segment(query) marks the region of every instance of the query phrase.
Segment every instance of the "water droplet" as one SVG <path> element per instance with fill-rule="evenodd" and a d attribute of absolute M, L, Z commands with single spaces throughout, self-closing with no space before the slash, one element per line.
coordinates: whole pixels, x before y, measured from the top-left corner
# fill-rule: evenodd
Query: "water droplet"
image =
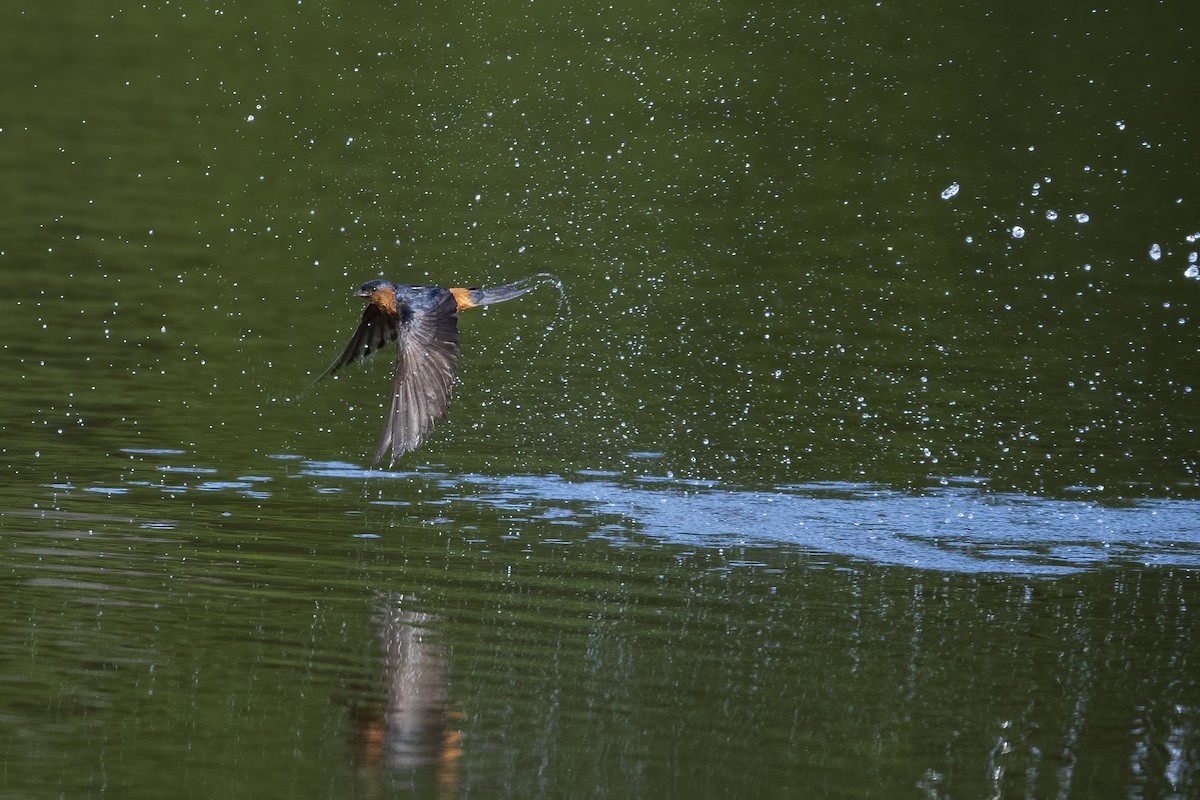
<path fill-rule="evenodd" d="M 1078 224 L 1085 224 L 1089 222 L 1090 218 L 1088 214 L 1084 213 L 1078 213 L 1074 216 Z"/>
<path fill-rule="evenodd" d="M 1046 219 L 1050 221 L 1055 221 L 1058 217 L 1058 212 L 1053 210 L 1048 210 L 1045 214 Z"/>
<path fill-rule="evenodd" d="M 1187 278 L 1200 280 L 1200 267 L 1192 263 L 1185 271 L 1183 275 Z"/>
<path fill-rule="evenodd" d="M 1149 250 L 1149 255 L 1152 261 L 1156 261 L 1160 260 L 1162 253 L 1160 245 L 1157 243 L 1153 243 Z"/>
<path fill-rule="evenodd" d="M 958 194 L 960 190 L 960 186 L 957 182 L 953 182 L 941 192 L 941 199 L 948 200 Z"/>
<path fill-rule="evenodd" d="M 1022 238 L 1025 234 L 1025 230 L 1020 226 L 1012 226 L 1011 233 L 1014 239 L 1018 239 Z"/>

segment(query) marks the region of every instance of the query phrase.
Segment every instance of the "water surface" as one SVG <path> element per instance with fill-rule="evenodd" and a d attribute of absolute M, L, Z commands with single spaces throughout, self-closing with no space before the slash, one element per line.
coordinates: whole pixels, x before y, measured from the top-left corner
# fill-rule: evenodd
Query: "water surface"
<path fill-rule="evenodd" d="M 0 549 L 0 788 L 2 797 L 312 796 L 317 797 L 1193 797 L 1199 790 L 1197 432 L 1197 63 L 1192 6 L 1172 0 L 1131 13 L 1080 6 L 630 5 L 567 9 L 512 3 L 392 8 L 221 8 L 190 2 L 120 8 L 81 2 L 0 11 L 0 374 Z M 423 449 L 386 469 L 368 469 L 392 378 L 387 356 L 312 386 L 357 324 L 356 286 L 373 277 L 473 287 L 542 273 L 560 277 L 569 303 L 548 288 L 460 320 L 463 354 L 451 412 Z"/>

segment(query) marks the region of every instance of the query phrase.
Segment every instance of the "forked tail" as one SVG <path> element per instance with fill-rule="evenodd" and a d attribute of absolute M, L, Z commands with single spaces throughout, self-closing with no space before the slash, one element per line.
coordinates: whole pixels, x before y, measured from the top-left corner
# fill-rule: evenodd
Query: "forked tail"
<path fill-rule="evenodd" d="M 541 273 L 531 277 L 501 286 L 487 288 L 451 289 L 458 303 L 459 312 L 469 308 L 507 301 L 523 295 L 539 285 L 549 284 L 557 288 L 560 294 L 560 305 L 565 296 L 561 281 L 555 276 L 547 273 Z"/>

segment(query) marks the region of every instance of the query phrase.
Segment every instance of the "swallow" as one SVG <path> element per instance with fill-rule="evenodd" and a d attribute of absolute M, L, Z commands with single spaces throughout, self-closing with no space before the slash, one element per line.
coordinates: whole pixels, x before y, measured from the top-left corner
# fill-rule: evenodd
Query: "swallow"
<path fill-rule="evenodd" d="M 444 416 L 450 402 L 457 363 L 460 353 L 456 315 L 468 309 L 514 299 L 532 290 L 537 277 L 493 288 L 448 288 L 400 284 L 385 280 L 372 280 L 362 285 L 354 294 L 367 302 L 357 329 L 347 346 L 316 380 L 320 380 L 394 341 L 397 347 L 392 397 L 385 424 L 372 464 L 377 464 L 390 449 L 390 464 L 404 454 L 419 448 L 432 430 L 435 422 Z"/>

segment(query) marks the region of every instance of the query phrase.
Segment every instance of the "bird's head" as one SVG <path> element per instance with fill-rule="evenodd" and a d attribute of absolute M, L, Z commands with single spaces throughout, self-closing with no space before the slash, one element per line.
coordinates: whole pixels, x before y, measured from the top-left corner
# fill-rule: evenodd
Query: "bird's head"
<path fill-rule="evenodd" d="M 389 282 L 384 280 L 372 280 L 362 285 L 354 294 L 361 297 L 368 298 L 375 296 L 379 291 L 385 287 L 391 288 Z"/>
<path fill-rule="evenodd" d="M 381 311 L 393 315 L 397 314 L 397 300 L 394 285 L 386 280 L 373 280 L 362 285 L 354 294 L 364 298 L 370 303 L 378 307 Z"/>

